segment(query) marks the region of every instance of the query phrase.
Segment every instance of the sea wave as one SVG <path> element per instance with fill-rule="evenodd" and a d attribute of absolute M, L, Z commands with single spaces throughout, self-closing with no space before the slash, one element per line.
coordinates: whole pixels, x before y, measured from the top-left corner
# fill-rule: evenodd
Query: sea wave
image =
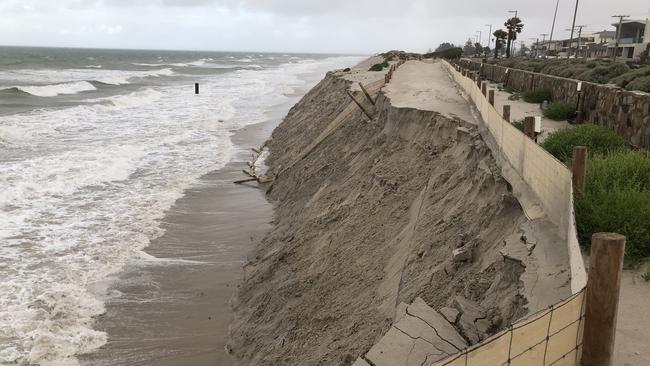
<path fill-rule="evenodd" d="M 120 95 L 103 99 L 95 100 L 96 104 L 92 107 L 98 110 L 123 109 L 132 108 L 152 103 L 160 99 L 164 95 L 160 92 L 149 88 L 144 90 L 133 92 L 126 95 Z"/>
<path fill-rule="evenodd" d="M 16 87 L 31 94 L 42 96 L 51 96 L 52 92 L 45 91 L 33 90 L 37 93 L 48 95 L 43 95 L 35 94 L 30 91 L 24 89 L 22 85 L 27 85 L 28 88 L 50 88 L 52 91 L 56 85 L 62 85 L 66 84 L 66 88 L 71 88 L 71 84 L 76 84 L 76 89 L 82 86 L 88 90 L 92 90 L 89 85 L 94 82 L 112 85 L 118 85 L 129 84 L 135 79 L 142 79 L 152 77 L 159 77 L 172 76 L 176 73 L 170 68 L 137 71 L 131 70 L 116 70 L 89 68 L 84 69 L 72 69 L 56 70 L 44 69 L 40 70 L 28 69 L 5 71 L 0 71 L 0 79 L 5 85 L 18 84 Z M 83 82 L 87 84 L 81 84 Z"/>
<path fill-rule="evenodd" d="M 80 81 L 76 82 L 72 82 L 57 84 L 37 86 L 18 86 L 2 89 L 3 90 L 21 91 L 39 97 L 51 97 L 68 94 L 75 94 L 86 91 L 96 90 L 96 87 L 87 81 Z"/>

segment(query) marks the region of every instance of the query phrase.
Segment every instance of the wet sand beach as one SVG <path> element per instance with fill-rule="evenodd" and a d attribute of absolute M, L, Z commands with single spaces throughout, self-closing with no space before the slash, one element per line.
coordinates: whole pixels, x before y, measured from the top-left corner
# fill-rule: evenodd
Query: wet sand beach
<path fill-rule="evenodd" d="M 111 289 L 119 291 L 122 295 L 107 301 L 107 313 L 97 320 L 96 329 L 106 331 L 109 336 L 108 344 L 94 353 L 80 357 L 83 365 L 231 365 L 232 361 L 224 350 L 232 317 L 229 301 L 241 278 L 241 267 L 251 247 L 252 240 L 264 234 L 272 217 L 272 208 L 256 185 L 234 185 L 233 181 L 242 178 L 241 170 L 250 156 L 250 147 L 259 146 L 269 136 L 277 120 L 246 127 L 236 132 L 232 139 L 238 149 L 232 161 L 222 169 L 203 176 L 196 186 L 186 192 L 167 213 L 161 225 L 166 231 L 164 235 L 152 242 L 145 252 L 155 258 L 136 261 L 129 265 Z"/>

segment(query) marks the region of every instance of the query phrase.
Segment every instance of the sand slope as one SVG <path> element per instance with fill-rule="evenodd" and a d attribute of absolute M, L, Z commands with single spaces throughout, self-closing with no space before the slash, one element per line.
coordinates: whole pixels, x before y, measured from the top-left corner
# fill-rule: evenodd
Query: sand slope
<path fill-rule="evenodd" d="M 520 237 L 519 226 L 526 220 L 518 203 L 510 193 L 487 147 L 472 125 L 437 113 L 394 107 L 383 94 L 379 94 L 374 119 L 370 121 L 351 105 L 346 92 L 351 83 L 338 74 L 330 74 L 295 106 L 281 125 L 274 131 L 268 163 L 279 176 L 269 193 L 276 206 L 274 228 L 259 244 L 245 267 L 245 278 L 234 305 L 237 319 L 232 327 L 231 349 L 242 365 L 348 365 L 365 352 L 387 331 L 394 319 L 398 302 L 410 303 L 419 296 L 436 309 L 453 305 L 456 296 L 479 303 L 486 312 L 482 334 L 462 334 L 472 342 L 494 332 L 527 312 L 520 277 L 524 271 L 522 262 L 501 255 L 505 241 Z M 468 262 L 454 262 L 452 251 L 463 247 L 473 254 Z M 312 144 L 336 119 L 338 127 L 318 144 Z M 458 126 L 465 126 L 467 133 L 457 133 Z"/>

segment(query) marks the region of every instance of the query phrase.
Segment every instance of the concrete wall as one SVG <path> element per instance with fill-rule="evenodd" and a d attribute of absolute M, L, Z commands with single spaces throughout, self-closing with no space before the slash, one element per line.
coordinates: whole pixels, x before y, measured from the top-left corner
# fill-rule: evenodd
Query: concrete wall
<path fill-rule="evenodd" d="M 472 100 L 499 148 L 500 152 L 521 178 L 532 190 L 541 202 L 548 217 L 560 228 L 562 237 L 566 239 L 566 246 L 569 254 L 571 275 L 571 287 L 573 294 L 581 291 L 586 285 L 586 273 L 577 238 L 573 204 L 572 173 L 566 166 L 508 122 L 503 119 L 492 105 L 490 105 L 475 81 L 471 78 L 465 77 L 451 65 L 447 64 L 452 77 Z M 522 73 L 515 73 L 514 80 L 522 80 L 527 76 Z"/>
<path fill-rule="evenodd" d="M 565 101 L 578 107 L 583 122 L 589 122 L 608 127 L 624 137 L 629 144 L 642 148 L 650 148 L 650 94 L 641 92 L 628 91 L 615 86 L 582 82 L 582 92 L 577 92 L 578 80 L 564 78 L 521 70 L 513 69 L 491 64 L 483 64 L 469 60 L 461 60 L 460 64 L 464 67 L 475 71 L 482 70 L 483 75 L 493 81 L 498 82 L 521 92 L 546 89 L 551 91 L 555 100 Z"/>

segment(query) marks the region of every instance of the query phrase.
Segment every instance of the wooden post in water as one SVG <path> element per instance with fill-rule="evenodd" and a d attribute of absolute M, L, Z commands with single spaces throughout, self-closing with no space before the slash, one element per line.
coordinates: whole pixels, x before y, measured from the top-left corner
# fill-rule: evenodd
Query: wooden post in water
<path fill-rule="evenodd" d="M 592 236 L 592 242 L 586 294 L 585 313 L 582 356 L 581 365 L 586 366 L 613 366 L 613 359 L 617 318 L 617 312 L 620 289 L 620 284 L 625 248 L 625 237 L 619 234 L 611 233 L 597 233 Z"/>
<path fill-rule="evenodd" d="M 577 192 L 584 193 L 586 185 L 587 151 L 587 147 L 583 146 L 577 146 L 573 148 L 572 171 L 572 178 L 574 191 Z"/>
<path fill-rule="evenodd" d="M 197 94 L 198 96 L 199 92 L 199 83 L 195 83 L 195 94 Z"/>
<path fill-rule="evenodd" d="M 526 135 L 532 139 L 534 139 L 535 131 L 534 133 L 535 117 L 533 116 L 526 116 L 524 120 L 524 134 Z"/>
<path fill-rule="evenodd" d="M 495 90 L 491 89 L 489 92 L 488 100 L 490 104 L 490 105 L 494 106 L 495 104 Z"/>
<path fill-rule="evenodd" d="M 504 105 L 503 108 L 503 119 L 507 121 L 507 122 L 511 122 L 510 121 L 511 105 Z"/>

